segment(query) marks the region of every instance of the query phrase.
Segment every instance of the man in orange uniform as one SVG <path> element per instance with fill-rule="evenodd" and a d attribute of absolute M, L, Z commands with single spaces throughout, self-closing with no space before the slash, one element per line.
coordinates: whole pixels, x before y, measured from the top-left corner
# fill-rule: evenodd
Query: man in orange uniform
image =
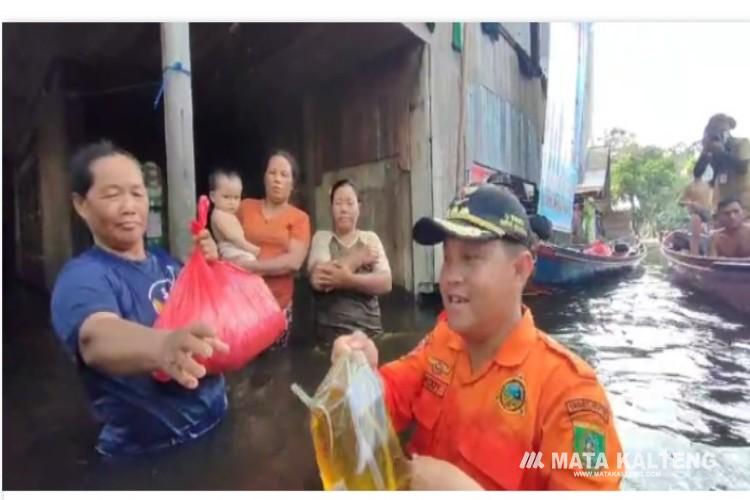
<path fill-rule="evenodd" d="M 451 205 L 446 219 L 420 218 L 412 232 L 417 243 L 428 245 L 444 243 L 444 260 L 439 282 L 444 309 L 435 327 L 411 353 L 380 368 L 390 415 L 397 432 L 416 424 L 408 449 L 412 454 L 412 488 L 440 490 L 459 489 L 618 489 L 622 467 L 617 458 L 621 447 L 606 394 L 589 365 L 536 327 L 530 310 L 522 305 L 522 291 L 534 268 L 530 225 L 523 207 L 511 193 L 498 186 L 484 185 L 467 189 Z M 357 332 L 338 338 L 333 346 L 332 359 L 353 349 L 362 349 L 373 366 L 377 366 L 377 348 L 365 335 Z M 553 453 L 568 458 L 568 468 L 553 467 Z"/>

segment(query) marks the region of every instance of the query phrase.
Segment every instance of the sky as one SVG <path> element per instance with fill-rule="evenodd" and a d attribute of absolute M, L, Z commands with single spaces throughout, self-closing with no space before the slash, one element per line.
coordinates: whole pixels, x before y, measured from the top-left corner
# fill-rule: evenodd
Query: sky
<path fill-rule="evenodd" d="M 639 143 L 668 147 L 680 142 L 690 143 L 701 138 L 703 128 L 711 114 L 722 112 L 734 117 L 738 126 L 731 134 L 750 138 L 750 23 L 636 23 L 594 23 L 592 140 L 600 137 L 606 128 L 619 127 L 634 132 Z"/>

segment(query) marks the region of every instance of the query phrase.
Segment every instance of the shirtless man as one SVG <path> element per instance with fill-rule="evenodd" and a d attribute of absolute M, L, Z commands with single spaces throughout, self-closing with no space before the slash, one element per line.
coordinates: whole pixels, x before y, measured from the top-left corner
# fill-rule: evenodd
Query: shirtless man
<path fill-rule="evenodd" d="M 719 218 L 722 228 L 714 232 L 711 237 L 709 251 L 709 256 L 714 257 L 741 258 L 750 258 L 750 226 L 744 222 L 745 214 L 743 207 L 737 197 L 730 197 L 721 201 L 718 206 Z"/>

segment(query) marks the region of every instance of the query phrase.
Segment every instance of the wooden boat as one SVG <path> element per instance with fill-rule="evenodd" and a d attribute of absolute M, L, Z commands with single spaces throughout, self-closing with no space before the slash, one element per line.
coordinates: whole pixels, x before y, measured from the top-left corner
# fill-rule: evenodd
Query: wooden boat
<path fill-rule="evenodd" d="M 626 253 L 607 256 L 591 255 L 583 252 L 583 247 L 563 247 L 548 243 L 541 243 L 537 250 L 537 261 L 533 281 L 534 285 L 564 287 L 582 284 L 603 275 L 620 273 L 632 270 L 638 267 L 646 255 L 646 247 L 641 243 L 631 249 Z"/>
<path fill-rule="evenodd" d="M 701 256 L 695 256 L 688 253 L 673 250 L 674 231 L 664 238 L 661 249 L 675 282 L 705 293 L 710 294 L 741 312 L 750 315 L 750 259 L 713 258 Z"/>

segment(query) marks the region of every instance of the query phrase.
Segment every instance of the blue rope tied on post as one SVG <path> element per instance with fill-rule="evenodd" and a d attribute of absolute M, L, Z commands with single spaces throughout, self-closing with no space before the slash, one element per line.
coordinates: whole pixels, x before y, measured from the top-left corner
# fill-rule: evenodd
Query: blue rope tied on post
<path fill-rule="evenodd" d="M 191 72 L 185 68 L 181 62 L 178 61 L 163 69 L 163 75 L 167 75 L 165 74 L 169 71 L 175 71 L 183 74 L 189 77 L 191 76 Z M 165 76 L 162 79 L 161 85 L 157 94 L 155 98 L 153 106 L 155 111 L 157 109 L 160 101 L 161 100 L 165 90 Z"/>

